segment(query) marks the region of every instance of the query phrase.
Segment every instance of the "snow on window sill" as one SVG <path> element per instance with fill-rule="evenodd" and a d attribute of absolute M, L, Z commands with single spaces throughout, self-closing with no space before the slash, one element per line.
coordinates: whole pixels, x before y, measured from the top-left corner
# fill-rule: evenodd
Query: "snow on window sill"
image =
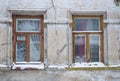
<path fill-rule="evenodd" d="M 15 70 L 19 68 L 20 70 L 31 69 L 44 69 L 44 64 L 42 63 L 15 63 L 17 64 L 13 63 L 12 69 Z"/>
<path fill-rule="evenodd" d="M 71 67 L 75 68 L 88 67 L 108 67 L 106 65 L 101 62 L 91 62 L 89 63 L 75 63 L 70 66 Z"/>
<path fill-rule="evenodd" d="M 0 68 L 7 68 L 9 66 L 2 64 L 0 64 Z"/>
<path fill-rule="evenodd" d="M 41 64 L 41 62 L 16 62 L 15 64 Z M 14 64 L 14 63 L 13 63 Z"/>

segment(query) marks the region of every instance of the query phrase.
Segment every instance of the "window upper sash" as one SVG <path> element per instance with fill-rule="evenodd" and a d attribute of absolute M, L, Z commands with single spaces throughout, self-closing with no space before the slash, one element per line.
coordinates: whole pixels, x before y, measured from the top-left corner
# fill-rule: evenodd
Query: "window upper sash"
<path fill-rule="evenodd" d="M 21 18 L 17 18 L 16 21 L 16 32 L 40 32 L 40 19 L 36 19 L 26 18 L 25 19 Z"/>
<path fill-rule="evenodd" d="M 92 18 L 88 18 L 84 17 L 86 18 L 74 18 L 74 30 L 72 31 L 100 31 L 100 19 L 96 17 Z"/>

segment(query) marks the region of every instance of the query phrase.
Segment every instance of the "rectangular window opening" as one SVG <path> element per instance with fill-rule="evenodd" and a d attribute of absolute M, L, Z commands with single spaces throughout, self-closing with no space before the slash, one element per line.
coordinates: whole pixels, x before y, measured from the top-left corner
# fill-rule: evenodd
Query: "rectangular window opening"
<path fill-rule="evenodd" d="M 43 62 L 44 58 L 43 60 L 44 54 L 44 37 L 43 39 L 44 35 L 43 20 L 43 16 L 34 16 L 18 15 L 13 15 L 13 58 L 14 62 L 22 62 L 20 63 L 25 62 Z"/>
<path fill-rule="evenodd" d="M 73 62 L 75 63 L 80 62 L 78 63 L 85 62 L 83 63 L 94 62 L 104 62 L 103 55 L 104 57 L 103 52 L 103 24 L 102 26 L 103 22 L 103 17 L 101 16 L 75 16 L 74 14 L 73 19 L 72 35 L 73 37 Z"/>

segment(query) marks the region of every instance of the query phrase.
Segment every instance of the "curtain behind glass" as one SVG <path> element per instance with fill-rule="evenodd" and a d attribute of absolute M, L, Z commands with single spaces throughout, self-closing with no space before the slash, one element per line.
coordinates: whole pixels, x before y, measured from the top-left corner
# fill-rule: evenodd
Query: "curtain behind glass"
<path fill-rule="evenodd" d="M 87 18 L 76 18 L 75 21 L 75 31 L 99 31 L 100 30 L 99 25 L 99 19 L 95 19 Z"/>
<path fill-rule="evenodd" d="M 30 37 L 30 61 L 40 61 L 40 35 L 38 34 L 31 34 Z"/>
<path fill-rule="evenodd" d="M 40 32 L 40 19 L 17 19 L 16 31 L 19 32 Z"/>
<path fill-rule="evenodd" d="M 86 61 L 85 56 L 86 58 L 86 54 L 85 49 L 86 51 L 85 46 L 85 42 L 86 40 L 84 35 L 75 35 L 75 62 L 85 62 Z"/>
<path fill-rule="evenodd" d="M 17 43 L 16 46 L 16 61 L 18 62 L 20 62 L 23 61 L 21 62 L 26 61 L 26 51 L 27 53 L 26 47 L 26 43 Z"/>
<path fill-rule="evenodd" d="M 90 62 L 99 62 L 100 48 L 100 36 L 98 35 L 90 35 L 89 40 L 90 40 L 89 45 L 90 43 L 89 47 L 90 45 Z"/>

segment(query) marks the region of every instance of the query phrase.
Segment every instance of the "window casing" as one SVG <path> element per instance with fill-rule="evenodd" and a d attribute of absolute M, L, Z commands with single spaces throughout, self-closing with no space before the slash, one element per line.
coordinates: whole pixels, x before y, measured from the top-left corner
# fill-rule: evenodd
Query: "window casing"
<path fill-rule="evenodd" d="M 104 62 L 103 46 L 103 16 L 77 16 L 73 15 L 72 19 L 73 18 L 72 34 L 73 50 L 73 63 L 80 62 L 78 63 L 85 62 Z"/>
<path fill-rule="evenodd" d="M 44 58 L 44 35 L 43 20 L 43 16 L 36 16 L 20 15 L 13 15 L 13 61 L 16 62 L 43 62 Z"/>

